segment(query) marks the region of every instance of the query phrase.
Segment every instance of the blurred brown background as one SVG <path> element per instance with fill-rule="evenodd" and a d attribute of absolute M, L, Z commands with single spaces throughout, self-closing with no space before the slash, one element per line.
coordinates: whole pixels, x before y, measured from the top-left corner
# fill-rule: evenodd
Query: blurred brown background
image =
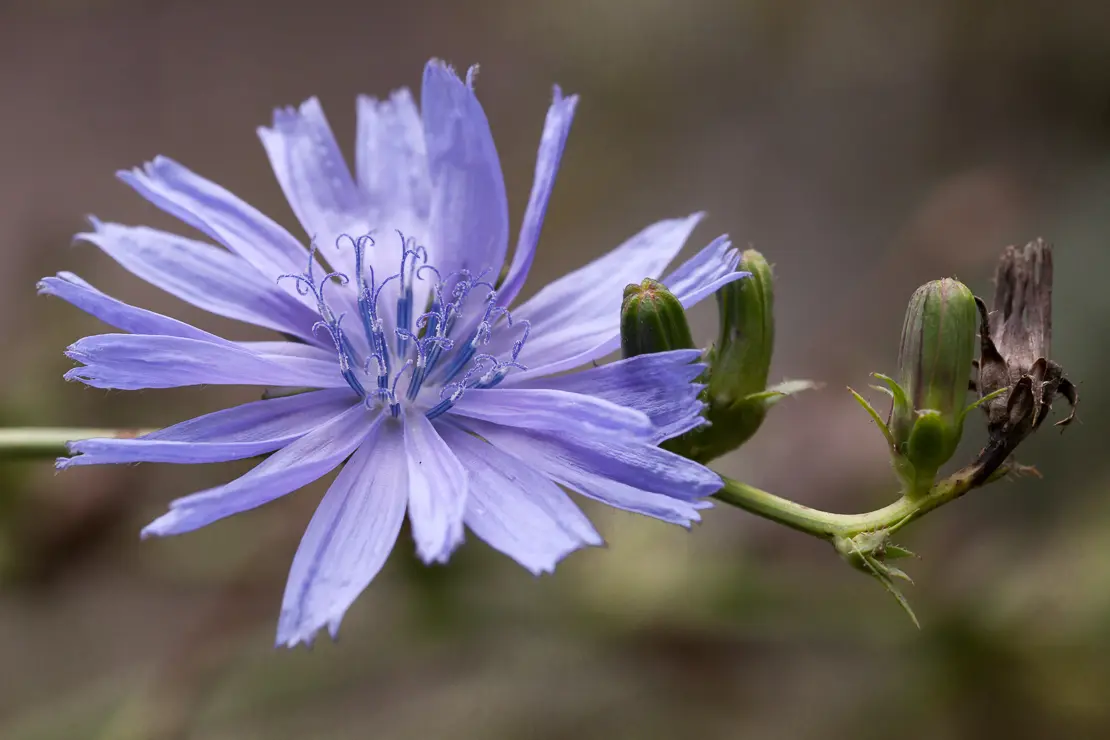
<path fill-rule="evenodd" d="M 121 297 L 245 339 L 250 331 L 188 308 L 130 277 L 90 246 L 68 246 L 88 213 L 125 222 L 177 227 L 113 179 L 113 171 L 168 153 L 293 227 L 254 130 L 275 108 L 319 94 L 348 153 L 354 130 L 354 96 L 417 85 L 427 57 L 483 66 L 478 89 L 494 129 L 516 220 L 523 210 L 551 83 L 582 95 L 529 291 L 660 218 L 709 210 L 687 253 L 721 232 L 761 249 L 777 264 L 778 376 L 816 378 L 827 388 L 780 405 L 754 442 L 720 464 L 723 471 L 814 505 L 845 511 L 877 507 L 894 493 L 881 439 L 842 387 L 865 387 L 868 372 L 893 370 L 904 301 L 922 281 L 953 274 L 987 295 L 994 258 L 1005 245 L 1044 236 L 1058 247 L 1055 357 L 1080 384 L 1082 424 L 1064 436 L 1044 431 L 1021 451 L 1046 479 L 998 484 L 934 514 L 906 531 L 904 543 L 925 556 L 909 566 L 918 583 L 907 592 L 924 625 L 918 632 L 876 584 L 842 566 L 828 547 L 731 509 L 712 510 L 693 532 L 587 506 L 610 546 L 575 554 L 551 577 L 537 579 L 474 540 L 447 567 L 423 568 L 405 537 L 382 575 L 347 615 L 338 645 L 322 638 L 312 651 L 271 648 L 285 574 L 321 487 L 179 539 L 139 542 L 137 531 L 176 497 L 231 478 L 244 466 L 80 468 L 57 476 L 46 462 L 0 466 L 0 738 L 835 738 L 1110 737 L 1110 465 L 1105 454 L 1110 290 L 1110 4 L 1091 0 L 916 0 L 905 2 L 598 0 L 383 3 L 348 0 L 0 0 L 0 339 L 0 423 L 158 426 L 254 396 L 242 388 L 111 394 L 62 382 L 66 344 L 101 327 L 69 306 L 33 295 L 36 278 L 67 268 Z M 983 440 L 977 417 L 964 440 L 969 459 Z M 710 303 L 698 311 L 702 339 L 714 334 Z"/>

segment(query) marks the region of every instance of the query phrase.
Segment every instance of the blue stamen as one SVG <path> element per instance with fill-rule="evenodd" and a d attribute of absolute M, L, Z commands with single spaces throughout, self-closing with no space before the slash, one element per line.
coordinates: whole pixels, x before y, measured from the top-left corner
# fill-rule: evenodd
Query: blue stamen
<path fill-rule="evenodd" d="M 401 416 L 403 401 L 419 402 L 423 388 L 431 383 L 439 388 L 440 400 L 424 413 L 431 420 L 447 412 L 468 389 L 496 387 L 512 369 L 527 369 L 517 361 L 531 328 L 527 321 L 515 322 L 509 310 L 497 303 L 498 294 L 491 282 L 484 280 L 490 270 L 474 273 L 465 268 L 444 275 L 428 262 L 427 250 L 399 232 L 402 249 L 399 271 L 378 282 L 373 265 L 368 262 L 366 248 L 376 246 L 370 234 L 357 238 L 341 234 L 335 246 L 354 249 L 354 277 L 360 323 L 367 338 L 368 355 L 360 357 L 342 327 L 343 313 L 336 317 L 326 301 L 326 283 L 349 284 L 349 275 L 334 271 L 315 279 L 316 245 L 312 243 L 305 272 L 299 275 L 281 275 L 279 279 L 293 279 L 299 296 L 313 295 L 321 319 L 312 330 L 326 329 L 336 349 L 341 375 L 369 409 L 387 407 L 394 417 Z M 523 324 L 523 332 L 505 359 L 479 351 L 489 343 L 503 316 L 508 327 Z M 382 292 L 392 279 L 399 281 L 395 321 L 388 327 L 377 309 Z M 426 269 L 434 276 L 430 286 L 432 300 L 430 310 L 415 316 L 415 280 L 426 280 Z M 488 289 L 480 316 L 465 312 L 467 300 L 479 286 Z M 469 337 L 461 343 L 450 335 L 461 320 L 469 327 Z M 398 395 L 398 385 L 406 372 L 410 374 L 404 400 Z M 376 387 L 369 390 L 362 384 L 366 377 L 376 377 Z M 394 348 L 401 368 L 392 370 Z M 390 347 L 389 330 L 394 334 L 394 346 Z M 448 359 L 444 367 L 439 367 L 443 358 Z"/>
<path fill-rule="evenodd" d="M 442 351 L 449 351 L 453 346 L 453 342 L 450 338 L 436 336 L 417 339 L 414 334 L 409 337 L 415 342 L 418 352 L 418 359 L 406 396 L 410 400 L 415 400 L 434 362 L 434 358 Z"/>
<path fill-rule="evenodd" d="M 402 246 L 402 254 L 400 268 L 398 275 L 400 280 L 400 293 L 397 304 L 397 329 L 404 330 L 411 335 L 414 296 L 413 289 L 413 282 L 418 271 L 416 260 L 420 258 L 427 262 L 427 250 L 420 246 L 415 246 L 415 240 L 411 238 L 406 239 L 403 233 L 398 231 Z M 397 333 L 397 355 L 403 355 L 407 349 L 408 335 Z M 406 281 L 406 261 L 410 270 Z M 411 255 L 412 261 L 407 260 Z"/>
<path fill-rule="evenodd" d="M 407 359 L 394 378 L 390 392 L 390 412 L 395 419 L 400 415 L 400 404 L 397 399 L 396 391 L 397 385 L 405 370 L 414 366 L 413 359 Z"/>

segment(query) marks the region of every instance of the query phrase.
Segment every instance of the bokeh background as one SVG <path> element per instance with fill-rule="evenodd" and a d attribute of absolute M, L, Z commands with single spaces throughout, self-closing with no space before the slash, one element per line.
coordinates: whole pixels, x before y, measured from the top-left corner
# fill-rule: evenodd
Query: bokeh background
<path fill-rule="evenodd" d="M 70 246 L 86 215 L 178 228 L 113 178 L 114 171 L 167 153 L 295 227 L 253 131 L 275 108 L 319 94 L 348 153 L 352 148 L 355 95 L 417 86 L 427 57 L 484 65 L 478 88 L 495 132 L 515 220 L 523 211 L 551 84 L 582 95 L 529 288 L 599 255 L 653 220 L 708 209 L 685 255 L 723 231 L 762 250 L 776 263 L 778 340 L 773 376 L 817 378 L 826 388 L 779 405 L 756 439 L 719 464 L 722 471 L 813 505 L 846 511 L 876 508 L 894 494 L 881 438 L 843 388 L 867 386 L 867 372 L 893 370 L 903 307 L 912 289 L 929 279 L 955 275 L 984 295 L 1000 249 L 1041 235 L 1056 245 L 1055 357 L 1080 385 L 1082 426 L 1041 433 L 1020 450 L 1046 477 L 998 484 L 937 512 L 905 531 L 904 542 L 925 557 L 909 566 L 918 583 L 907 591 L 924 625 L 917 631 L 875 583 L 842 565 L 827 546 L 732 509 L 716 508 L 691 532 L 587 505 L 609 547 L 573 554 L 554 575 L 537 579 L 473 540 L 444 568 L 419 565 L 406 535 L 383 573 L 349 612 L 339 640 L 291 652 L 271 648 L 285 574 L 322 486 L 178 539 L 140 542 L 137 531 L 176 497 L 236 476 L 247 464 L 184 468 L 154 465 L 54 472 L 47 461 L 0 466 L 0 738 L 837 738 L 1110 738 L 1110 465 L 1106 454 L 1110 244 L 1110 4 L 1081 0 L 931 0 L 832 2 L 817 0 L 597 0 L 453 2 L 326 0 L 1 0 L 0 19 L 0 421 L 6 424 L 158 426 L 253 397 L 249 388 L 109 393 L 62 382 L 67 343 L 100 329 L 96 321 L 34 292 L 37 277 L 70 268 L 116 296 L 246 339 L 251 331 L 197 312 L 131 277 L 89 245 Z M 696 312 L 701 340 L 714 336 L 712 302 Z M 975 418 L 960 455 L 972 458 L 984 437 Z"/>

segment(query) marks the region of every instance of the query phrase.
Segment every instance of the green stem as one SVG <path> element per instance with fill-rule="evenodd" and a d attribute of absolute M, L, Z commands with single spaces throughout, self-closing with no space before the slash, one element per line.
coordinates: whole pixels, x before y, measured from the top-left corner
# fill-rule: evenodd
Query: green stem
<path fill-rule="evenodd" d="M 48 458 L 68 455 L 66 444 L 74 440 L 93 438 L 133 438 L 150 430 L 79 428 L 0 428 L 0 459 L 23 458 Z"/>
<path fill-rule="evenodd" d="M 914 497 L 904 496 L 888 506 L 862 514 L 836 514 L 811 508 L 725 477 L 725 486 L 713 496 L 718 500 L 799 531 L 827 540 L 839 536 L 850 537 L 860 533 L 899 527 L 963 495 L 973 487 L 971 483 L 973 470 L 969 468 L 958 472 L 934 485 L 925 495 Z"/>

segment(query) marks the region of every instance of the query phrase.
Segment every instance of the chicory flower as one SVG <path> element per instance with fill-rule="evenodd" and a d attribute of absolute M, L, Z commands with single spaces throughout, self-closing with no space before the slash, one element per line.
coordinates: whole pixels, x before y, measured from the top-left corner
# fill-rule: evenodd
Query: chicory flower
<path fill-rule="evenodd" d="M 510 262 L 506 191 L 490 128 L 473 90 L 474 67 L 463 81 L 445 64 L 432 60 L 425 69 L 419 110 L 407 89 L 384 100 L 359 98 L 355 172 L 349 171 L 317 99 L 275 113 L 273 125 L 258 131 L 280 184 L 308 239 L 303 241 L 228 191 L 163 156 L 118 176 L 147 200 L 201 232 L 215 245 L 148 228 L 93 221 L 94 230 L 82 235 L 132 273 L 198 308 L 279 332 L 281 340 L 237 342 L 111 298 L 69 272 L 42 280 L 40 292 L 60 297 L 121 331 L 79 339 L 66 353 L 81 364 L 65 375 L 94 387 L 127 390 L 209 384 L 255 385 L 284 390 L 273 397 L 201 416 L 135 439 L 92 439 L 74 442 L 58 467 L 131 462 L 210 463 L 268 455 L 257 467 L 230 483 L 178 499 L 142 533 L 159 537 L 187 532 L 284 496 L 342 466 L 308 526 L 292 564 L 278 627 L 278 644 L 309 643 L 325 625 L 334 637 L 344 612 L 382 568 L 407 514 L 420 558 L 443 563 L 462 542 L 466 528 L 534 573 L 551 571 L 564 555 L 602 539 L 563 488 L 616 507 L 688 527 L 722 483 L 716 473 L 656 445 L 702 423 L 697 349 L 640 356 L 567 374 L 618 349 L 622 289 L 630 282 L 660 277 L 700 219 L 700 214 L 655 223 L 599 259 L 520 300 L 578 99 L 556 90 L 542 133 L 532 191 Z M 735 278 L 736 253 L 722 236 L 661 281 L 688 307 Z"/>

